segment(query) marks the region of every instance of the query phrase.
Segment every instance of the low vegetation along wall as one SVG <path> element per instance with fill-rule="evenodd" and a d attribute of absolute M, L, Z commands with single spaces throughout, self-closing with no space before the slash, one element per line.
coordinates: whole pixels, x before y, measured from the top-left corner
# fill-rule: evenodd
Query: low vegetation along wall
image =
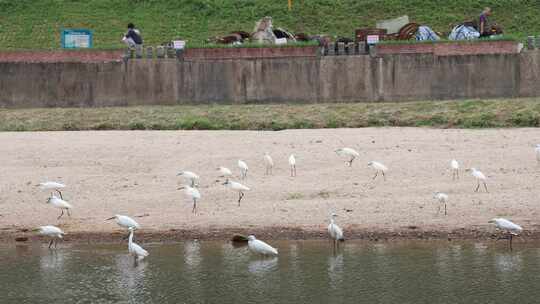
<path fill-rule="evenodd" d="M 174 59 L 140 59 L 127 61 L 89 62 L 0 62 L 0 107 L 35 107 L 153 105 L 193 103 L 333 102 L 391 101 L 412 100 L 540 96 L 540 51 L 526 51 L 519 54 L 506 54 L 439 56 L 435 54 L 398 54 L 374 56 L 367 55 L 279 58 L 241 59 L 213 59 L 178 61 Z"/>

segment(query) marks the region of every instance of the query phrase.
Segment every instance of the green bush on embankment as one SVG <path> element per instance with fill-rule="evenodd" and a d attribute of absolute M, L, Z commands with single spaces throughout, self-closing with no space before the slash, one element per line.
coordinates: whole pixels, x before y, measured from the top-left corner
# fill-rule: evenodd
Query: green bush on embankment
<path fill-rule="evenodd" d="M 145 106 L 98 108 L 50 108 L 28 109 L 0 109 L 0 131 L 117 130 L 281 130 L 285 129 L 361 127 L 400 126 L 446 128 L 491 128 L 534 127 L 540 126 L 540 98 L 521 99 L 404 102 L 394 103 L 300 104 L 250 105 Z"/>

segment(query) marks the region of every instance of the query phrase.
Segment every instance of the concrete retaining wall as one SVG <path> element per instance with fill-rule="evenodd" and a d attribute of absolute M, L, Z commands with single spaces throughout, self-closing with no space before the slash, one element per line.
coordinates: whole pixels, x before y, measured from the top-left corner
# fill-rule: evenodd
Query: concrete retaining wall
<path fill-rule="evenodd" d="M 315 57 L 186 61 L 182 62 L 173 59 L 155 60 L 134 60 L 127 62 L 76 63 L 72 62 L 42 63 L 0 62 L 0 107 L 107 106 L 143 105 L 198 103 L 328 102 L 397 101 L 466 98 L 487 98 L 529 96 L 540 96 L 540 51 L 529 51 L 519 54 L 476 55 L 466 56 L 438 56 L 431 54 L 388 55 L 380 57 L 360 56 L 335 56 Z"/>

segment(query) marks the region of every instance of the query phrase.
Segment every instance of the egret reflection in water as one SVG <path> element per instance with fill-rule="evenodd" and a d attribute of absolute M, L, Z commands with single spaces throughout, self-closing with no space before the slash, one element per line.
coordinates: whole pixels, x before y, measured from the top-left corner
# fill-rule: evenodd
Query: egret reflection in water
<path fill-rule="evenodd" d="M 344 263 L 343 254 L 339 253 L 341 254 L 330 256 L 328 258 L 328 276 L 330 280 L 331 286 L 334 288 L 339 288 L 340 284 L 343 280 L 344 272 Z"/>
<path fill-rule="evenodd" d="M 264 274 L 272 271 L 277 270 L 278 261 L 278 257 L 260 257 L 255 260 L 249 262 L 248 267 L 249 272 L 253 274 L 260 275 L 264 275 Z"/>

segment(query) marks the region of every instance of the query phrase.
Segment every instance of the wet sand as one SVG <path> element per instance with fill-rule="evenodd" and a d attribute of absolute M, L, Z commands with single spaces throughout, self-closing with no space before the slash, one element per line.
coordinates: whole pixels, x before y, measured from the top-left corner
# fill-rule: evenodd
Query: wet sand
<path fill-rule="evenodd" d="M 523 226 L 528 237 L 540 236 L 539 215 L 540 209 L 539 194 L 540 168 L 535 160 L 534 145 L 540 142 L 540 129 L 444 130 L 416 128 L 367 128 L 362 129 L 289 130 L 276 132 L 238 131 L 128 131 L 0 133 L 0 154 L 2 166 L 0 173 L 0 239 L 12 240 L 18 237 L 36 238 L 30 229 L 43 225 L 57 225 L 66 231 L 66 240 L 103 241 L 119 239 L 126 233 L 113 222 L 104 220 L 115 214 L 131 215 L 143 226 L 136 236 L 151 241 L 179 240 L 194 238 L 228 239 L 234 233 L 255 233 L 270 238 L 324 238 L 329 214 L 333 211 L 338 214 L 338 224 L 344 228 L 346 237 L 375 239 L 399 237 L 426 238 L 482 238 L 492 236 L 496 229 L 486 222 L 494 217 L 505 217 Z M 239 171 L 236 164 L 238 159 L 246 161 L 250 168 L 247 180 L 241 182 L 250 187 L 240 207 L 236 206 L 238 194 L 224 187 L 216 169 L 219 165 L 229 167 L 238 181 Z M 61 211 L 45 203 L 49 194 L 35 186 L 46 179 L 66 183 L 64 198 L 74 206 L 71 217 L 57 218 Z M 182 170 L 194 171 L 201 176 L 199 189 L 202 195 L 196 215 L 191 212 L 192 204 L 178 188 L 183 180 L 175 175 Z M 487 174 L 489 193 L 473 191 L 477 182 L 462 169 L 460 179 L 453 182 L 448 162 L 454 158 L 460 161 L 462 168 L 474 167 Z M 350 168 L 333 150 L 345 146 L 357 149 L 361 155 Z M 436 190 L 449 193 L 448 216 L 437 212 L 438 205 L 432 197 Z M 366 164 L 375 159 L 389 167 L 386 182 L 380 177 L 372 181 L 374 173 Z M 263 152 L 269 152 L 275 161 L 274 175 L 265 176 Z M 287 159 L 292 152 L 297 158 L 297 177 L 290 177 Z"/>

